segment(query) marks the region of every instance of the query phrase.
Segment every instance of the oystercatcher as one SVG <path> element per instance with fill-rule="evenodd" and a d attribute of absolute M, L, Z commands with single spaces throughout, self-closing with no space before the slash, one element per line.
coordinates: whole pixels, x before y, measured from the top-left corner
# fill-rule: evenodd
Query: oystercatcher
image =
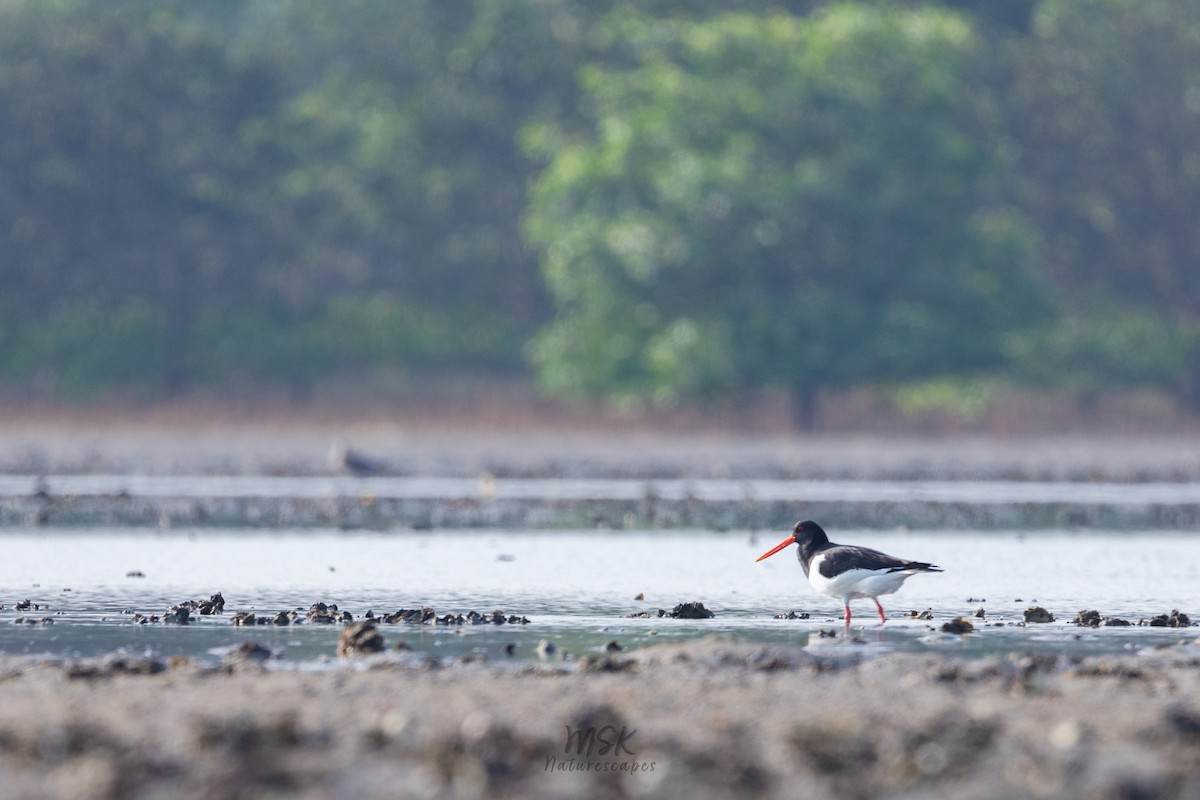
<path fill-rule="evenodd" d="M 798 544 L 798 558 L 808 580 L 815 589 L 830 596 L 842 599 L 845 609 L 845 624 L 849 626 L 851 618 L 849 600 L 868 597 L 875 601 L 881 621 L 886 622 L 885 612 L 878 600 L 878 596 L 896 592 L 910 576 L 923 572 L 942 572 L 940 568 L 929 563 L 902 559 L 865 547 L 835 544 L 829 541 L 827 534 L 816 522 L 806 520 L 795 524 L 792 535 L 758 558 L 756 564 L 794 543 Z"/>

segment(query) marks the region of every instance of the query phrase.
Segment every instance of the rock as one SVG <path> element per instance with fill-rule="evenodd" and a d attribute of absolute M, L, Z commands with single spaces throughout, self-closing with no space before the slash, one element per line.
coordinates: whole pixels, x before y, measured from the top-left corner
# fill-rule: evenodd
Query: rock
<path fill-rule="evenodd" d="M 976 618 L 981 619 L 985 618 L 986 613 L 984 608 L 980 607 L 974 612 L 973 616 Z"/>
<path fill-rule="evenodd" d="M 1078 612 L 1074 620 L 1074 624 L 1078 626 L 1091 627 L 1100 627 L 1102 618 L 1098 611 L 1094 610 L 1086 610 Z"/>
<path fill-rule="evenodd" d="M 706 619 L 715 617 L 715 613 L 705 608 L 702 602 L 686 602 L 678 605 L 670 612 L 666 615 L 673 618 L 686 619 Z"/>
<path fill-rule="evenodd" d="M 579 659 L 577 665 L 580 671 L 589 672 L 620 672 L 629 670 L 635 667 L 637 662 L 630 658 L 619 658 L 609 654 L 590 654 Z"/>
<path fill-rule="evenodd" d="M 228 653 L 222 663 L 227 669 L 234 671 L 262 669 L 265 662 L 274 655 L 270 649 L 263 645 L 255 642 L 245 642 L 237 648 Z"/>
<path fill-rule="evenodd" d="M 1127 620 L 1119 618 L 1105 618 L 1102 624 L 1106 627 L 1121 627 L 1130 626 L 1133 624 Z"/>
<path fill-rule="evenodd" d="M 190 616 L 191 612 L 187 606 L 181 604 L 175 605 L 168 609 L 162 618 L 164 623 L 185 625 L 189 623 Z"/>
<path fill-rule="evenodd" d="M 385 649 L 384 639 L 376 629 L 377 622 L 373 620 L 364 620 L 346 625 L 341 634 L 337 648 L 338 657 L 346 657 L 376 653 Z"/>
<path fill-rule="evenodd" d="M 238 626 L 252 626 L 257 624 L 261 624 L 253 612 L 244 611 L 240 611 L 235 613 L 231 620 L 231 624 Z"/>
<path fill-rule="evenodd" d="M 148 657 L 129 657 L 121 655 L 112 655 L 99 658 L 70 662 L 64 666 L 64 672 L 67 678 L 95 678 L 110 677 L 117 674 L 138 675 L 151 675 L 166 671 L 168 664 L 160 659 Z"/>
<path fill-rule="evenodd" d="M 14 609 L 19 611 L 32 610 L 40 610 L 40 605 L 32 602 L 28 599 L 25 599 L 14 604 Z"/>
<path fill-rule="evenodd" d="M 922 612 L 910 611 L 909 616 L 918 620 L 932 620 L 933 616 L 932 608 L 929 608 Z"/>
<path fill-rule="evenodd" d="M 306 619 L 310 622 L 316 624 L 333 624 L 342 620 L 336 604 L 327 604 L 323 602 L 318 602 L 312 604 L 306 614 Z"/>
<path fill-rule="evenodd" d="M 960 617 L 945 623 L 941 627 L 941 631 L 945 633 L 958 634 L 966 634 L 974 631 L 974 626 L 966 617 Z"/>
<path fill-rule="evenodd" d="M 201 601 L 198 605 L 197 610 L 202 615 L 223 614 L 225 602 L 221 592 L 217 592 L 210 597 L 208 601 Z"/>
<path fill-rule="evenodd" d="M 125 577 L 130 578 L 144 578 L 146 577 L 144 572 L 140 570 L 131 570 L 126 573 Z"/>
<path fill-rule="evenodd" d="M 645 598 L 644 593 L 640 593 L 633 599 L 636 601 L 644 601 Z"/>
<path fill-rule="evenodd" d="M 1049 623 L 1054 621 L 1055 617 L 1048 611 L 1042 607 L 1038 606 L 1031 606 L 1024 611 L 1024 621 L 1027 623 Z"/>
<path fill-rule="evenodd" d="M 607 642 L 604 648 L 606 652 L 611 653 L 623 651 L 623 647 L 615 640 L 611 640 Z"/>
<path fill-rule="evenodd" d="M 1156 627 L 1168 627 L 1177 628 L 1190 626 L 1190 619 L 1187 615 L 1176 610 L 1172 610 L 1169 615 L 1165 614 L 1159 615 L 1149 620 L 1149 626 Z"/>
<path fill-rule="evenodd" d="M 538 642 L 535 650 L 539 657 L 544 659 L 554 654 L 557 649 L 555 644 L 548 640 L 543 639 Z"/>

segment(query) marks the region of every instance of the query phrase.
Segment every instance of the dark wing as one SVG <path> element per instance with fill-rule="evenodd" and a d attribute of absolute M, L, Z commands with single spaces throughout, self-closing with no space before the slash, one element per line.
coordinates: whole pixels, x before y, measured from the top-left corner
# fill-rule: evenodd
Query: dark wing
<path fill-rule="evenodd" d="M 942 569 L 928 563 L 911 561 L 895 557 L 870 548 L 845 545 L 840 545 L 823 551 L 819 571 L 825 578 L 832 578 L 851 569 L 863 569 L 886 572 L 909 571 L 921 571 L 938 572 Z"/>

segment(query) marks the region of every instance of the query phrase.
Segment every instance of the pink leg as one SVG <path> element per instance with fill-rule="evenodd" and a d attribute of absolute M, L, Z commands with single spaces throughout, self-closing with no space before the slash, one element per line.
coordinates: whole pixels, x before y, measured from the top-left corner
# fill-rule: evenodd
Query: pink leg
<path fill-rule="evenodd" d="M 850 608 L 848 602 L 844 601 L 844 605 L 845 611 L 844 618 L 845 624 L 848 628 L 851 622 L 851 613 Z"/>
<path fill-rule="evenodd" d="M 881 623 L 885 623 L 887 619 L 883 608 L 879 602 L 877 598 L 873 598 L 878 610 L 879 616 L 881 620 Z"/>

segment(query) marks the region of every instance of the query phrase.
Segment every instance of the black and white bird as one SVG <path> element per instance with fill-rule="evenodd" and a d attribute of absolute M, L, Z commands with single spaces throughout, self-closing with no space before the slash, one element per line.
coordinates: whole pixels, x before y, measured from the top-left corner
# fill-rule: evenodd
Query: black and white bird
<path fill-rule="evenodd" d="M 849 626 L 851 618 L 850 600 L 870 597 L 875 602 L 881 621 L 886 622 L 885 612 L 878 600 L 879 596 L 896 592 L 909 577 L 918 573 L 941 572 L 940 568 L 929 563 L 902 559 L 866 547 L 836 544 L 830 541 L 825 531 L 815 522 L 806 520 L 795 524 L 792 535 L 755 560 L 761 561 L 793 544 L 798 544 L 798 558 L 808 580 L 817 591 L 842 600 L 845 608 L 845 624 Z"/>

